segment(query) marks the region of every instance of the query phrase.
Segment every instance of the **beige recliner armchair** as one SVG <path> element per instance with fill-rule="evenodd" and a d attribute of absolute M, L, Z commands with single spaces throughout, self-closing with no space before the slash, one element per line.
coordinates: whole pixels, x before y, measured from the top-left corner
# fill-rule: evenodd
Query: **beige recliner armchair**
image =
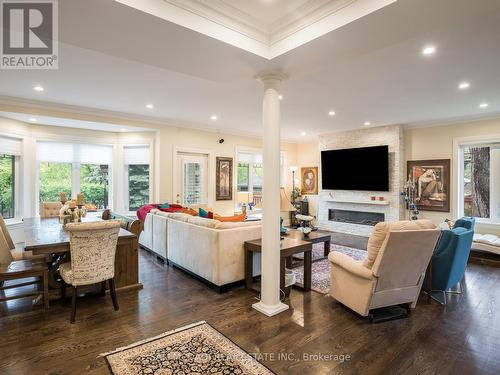
<path fill-rule="evenodd" d="M 368 316 L 370 309 L 373 309 L 401 304 L 410 303 L 412 309 L 416 305 L 424 278 L 426 269 L 440 235 L 440 230 L 428 220 L 383 222 L 376 225 L 368 243 L 368 257 L 363 261 L 357 261 L 342 253 L 333 251 L 328 255 L 331 263 L 331 284 L 330 295 L 340 302 L 363 316 Z"/>

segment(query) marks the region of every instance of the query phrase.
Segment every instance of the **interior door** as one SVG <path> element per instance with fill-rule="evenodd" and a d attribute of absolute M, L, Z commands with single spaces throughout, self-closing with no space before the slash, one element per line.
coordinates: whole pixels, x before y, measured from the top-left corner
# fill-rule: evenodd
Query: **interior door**
<path fill-rule="evenodd" d="M 178 158 L 179 162 L 179 167 L 178 190 L 180 203 L 185 206 L 196 205 L 203 205 L 208 203 L 208 155 L 204 154 L 196 154 L 180 153 Z"/>

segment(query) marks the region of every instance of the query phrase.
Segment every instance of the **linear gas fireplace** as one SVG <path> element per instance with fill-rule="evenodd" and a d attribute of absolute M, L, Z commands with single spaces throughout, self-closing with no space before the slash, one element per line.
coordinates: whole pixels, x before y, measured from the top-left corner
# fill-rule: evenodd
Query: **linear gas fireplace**
<path fill-rule="evenodd" d="M 372 212 L 356 211 L 345 210 L 335 209 L 329 209 L 329 214 L 328 216 L 330 221 L 333 221 L 345 223 L 365 225 L 373 226 L 380 222 L 383 222 L 385 219 L 385 214 L 383 213 Z"/>

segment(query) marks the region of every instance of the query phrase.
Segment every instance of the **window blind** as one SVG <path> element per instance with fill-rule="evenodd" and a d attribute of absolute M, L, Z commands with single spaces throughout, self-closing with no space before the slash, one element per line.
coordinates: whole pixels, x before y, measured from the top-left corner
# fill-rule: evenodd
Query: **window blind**
<path fill-rule="evenodd" d="M 20 156 L 22 152 L 22 141 L 19 139 L 2 136 L 0 136 L 0 154 L 4 154 L 11 155 Z"/>
<path fill-rule="evenodd" d="M 37 161 L 48 162 L 58 162 L 90 164 L 105 165 L 111 165 L 113 160 L 113 146 L 87 144 L 71 143 L 49 142 L 42 141 L 37 143 Z"/>
<path fill-rule="evenodd" d="M 136 165 L 145 164 L 149 165 L 151 158 L 150 153 L 150 149 L 149 145 L 139 145 L 135 146 L 124 146 L 124 165 Z"/>

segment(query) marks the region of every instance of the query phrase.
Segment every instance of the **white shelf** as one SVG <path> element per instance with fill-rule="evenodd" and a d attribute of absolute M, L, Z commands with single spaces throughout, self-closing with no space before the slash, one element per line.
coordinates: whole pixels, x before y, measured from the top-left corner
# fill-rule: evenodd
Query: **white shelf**
<path fill-rule="evenodd" d="M 379 205 L 386 206 L 390 205 L 390 201 L 370 200 L 354 200 L 334 199 L 329 199 L 328 202 L 339 203 L 355 204 L 366 205 Z"/>

